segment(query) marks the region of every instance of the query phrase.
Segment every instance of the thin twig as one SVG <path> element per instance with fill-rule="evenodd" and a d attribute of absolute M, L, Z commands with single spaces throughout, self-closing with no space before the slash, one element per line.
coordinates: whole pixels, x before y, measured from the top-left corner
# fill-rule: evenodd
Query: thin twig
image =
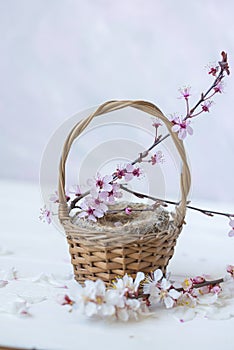
<path fill-rule="evenodd" d="M 162 202 L 162 204 L 164 203 L 176 205 L 179 205 L 179 202 L 172 201 L 154 197 L 149 195 L 137 192 L 130 189 L 122 185 L 120 185 L 120 188 L 127 192 L 128 192 L 134 195 L 139 198 L 146 198 L 150 199 L 154 201 Z M 187 205 L 186 207 L 193 210 L 198 211 L 208 216 L 219 215 L 229 217 L 234 217 L 234 214 L 226 213 L 210 210 L 199 208 L 193 206 Z"/>
<path fill-rule="evenodd" d="M 193 284 L 192 288 L 201 288 L 205 286 L 216 285 L 224 282 L 224 278 L 220 278 L 220 279 L 213 280 L 211 281 L 207 281 L 205 280 L 204 282 L 197 284 Z M 180 291 L 178 292 L 185 290 L 182 287 L 180 288 L 174 288 L 178 291 Z"/>
<path fill-rule="evenodd" d="M 206 92 L 201 94 L 201 97 L 194 107 L 191 109 L 189 113 L 187 113 L 187 114 L 184 120 L 185 120 L 192 117 L 192 115 L 197 108 L 201 103 L 205 101 L 207 96 L 214 87 L 224 78 L 223 70 L 221 67 L 221 70 L 219 74 L 216 78 L 214 82 Z"/>

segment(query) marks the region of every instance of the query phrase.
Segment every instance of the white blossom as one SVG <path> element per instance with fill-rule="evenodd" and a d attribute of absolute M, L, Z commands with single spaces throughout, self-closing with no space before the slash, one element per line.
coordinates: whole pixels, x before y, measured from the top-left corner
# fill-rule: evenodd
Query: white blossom
<path fill-rule="evenodd" d="M 130 275 L 129 277 L 126 273 L 123 278 L 117 278 L 117 281 L 113 283 L 115 288 L 123 292 L 124 293 L 129 292 L 127 293 L 132 294 L 136 293 L 139 287 L 140 282 L 144 280 L 145 276 L 143 272 L 138 272 L 134 281 Z"/>
<path fill-rule="evenodd" d="M 159 268 L 154 272 L 153 277 L 153 279 L 149 278 L 146 285 L 144 286 L 143 290 L 145 294 L 149 294 L 149 302 L 152 304 L 156 304 L 160 302 L 162 302 L 165 304 L 166 308 L 172 308 L 175 304 L 175 302 L 180 296 L 182 294 L 172 287 L 171 282 L 164 277 L 162 272 Z"/>

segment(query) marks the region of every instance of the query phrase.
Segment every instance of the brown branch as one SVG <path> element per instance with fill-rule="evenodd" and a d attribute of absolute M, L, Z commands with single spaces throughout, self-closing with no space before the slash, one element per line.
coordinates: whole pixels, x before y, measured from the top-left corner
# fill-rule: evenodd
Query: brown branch
<path fill-rule="evenodd" d="M 224 74 L 225 70 L 228 75 L 230 74 L 229 67 L 227 61 L 227 55 L 223 50 L 221 54 L 222 56 L 222 60 L 220 63 L 219 61 L 220 71 L 218 75 L 211 86 L 210 87 L 206 92 L 201 94 L 201 98 L 199 100 L 196 104 L 190 111 L 186 116 L 184 120 L 188 119 L 188 118 L 192 117 L 192 115 L 199 105 L 207 99 L 207 96 L 214 87 L 220 82 L 221 82 L 225 75 Z"/>
<path fill-rule="evenodd" d="M 209 286 L 211 285 L 213 286 L 224 282 L 224 278 L 220 278 L 220 279 L 213 280 L 211 281 L 207 281 L 205 280 L 204 282 L 197 284 L 193 284 L 192 288 L 199 289 L 197 288 L 201 288 L 205 286 Z M 185 291 L 184 290 L 181 286 L 181 288 L 173 288 L 179 292 L 181 291 Z"/>
<path fill-rule="evenodd" d="M 132 190 L 122 185 L 120 185 L 120 188 L 127 192 L 131 193 L 137 197 L 140 198 L 147 198 L 154 201 L 162 202 L 162 204 L 164 203 L 176 205 L 179 205 L 179 202 L 172 201 L 154 197 L 149 195 L 140 193 Z M 198 211 L 208 216 L 219 215 L 229 217 L 234 217 L 234 214 L 227 213 L 210 210 L 199 208 L 193 206 L 187 205 L 186 207 L 193 210 Z"/>

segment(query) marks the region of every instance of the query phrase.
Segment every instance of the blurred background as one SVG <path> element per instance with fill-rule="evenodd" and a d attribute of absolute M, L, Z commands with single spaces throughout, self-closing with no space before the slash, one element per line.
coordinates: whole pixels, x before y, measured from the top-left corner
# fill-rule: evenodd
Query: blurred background
<path fill-rule="evenodd" d="M 177 0 L 130 0 L 126 1 L 86 0 L 0 0 L 0 75 L 1 79 L 0 90 L 0 180 L 39 183 L 40 163 L 45 147 L 56 129 L 68 118 L 80 111 L 112 99 L 144 99 L 156 103 L 166 115 L 185 112 L 184 101 L 178 99 L 178 89 L 186 85 L 190 85 L 192 94 L 191 101 L 196 102 L 201 94 L 211 84 L 212 79 L 207 73 L 206 65 L 219 60 L 221 50 L 228 51 L 231 71 L 234 54 L 234 2 L 230 0 L 199 0 L 195 1 Z M 194 133 L 192 137 L 188 136 L 185 142 L 191 166 L 193 185 L 193 198 L 230 202 L 234 200 L 234 193 L 231 189 L 234 169 L 233 154 L 234 147 L 233 128 L 234 123 L 233 108 L 234 81 L 232 75 L 225 80 L 225 91 L 223 95 L 218 95 L 210 112 L 198 117 L 193 123 Z"/>

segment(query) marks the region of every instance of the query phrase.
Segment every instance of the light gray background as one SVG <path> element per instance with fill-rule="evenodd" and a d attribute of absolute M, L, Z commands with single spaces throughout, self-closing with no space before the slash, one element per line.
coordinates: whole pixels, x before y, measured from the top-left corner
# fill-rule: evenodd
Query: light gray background
<path fill-rule="evenodd" d="M 188 84 L 192 86 L 193 96 L 191 100 L 196 101 L 201 91 L 206 88 L 211 80 L 204 67 L 208 63 L 219 59 L 221 50 L 228 51 L 231 69 L 234 55 L 234 1 L 227 1 L 147 0 L 110 1 L 104 0 L 0 0 L 0 147 L 0 178 L 7 179 L 38 182 L 40 163 L 44 148 L 55 129 L 69 117 L 79 111 L 99 104 L 110 99 L 145 99 L 154 102 L 167 114 L 184 111 L 183 101 L 177 99 L 179 87 Z M 186 138 L 186 145 L 192 166 L 193 184 L 193 197 L 223 201 L 232 201 L 234 197 L 232 189 L 234 140 L 233 135 L 233 100 L 234 84 L 232 75 L 226 81 L 225 95 L 217 97 L 211 112 L 194 120 L 194 136 Z"/>

